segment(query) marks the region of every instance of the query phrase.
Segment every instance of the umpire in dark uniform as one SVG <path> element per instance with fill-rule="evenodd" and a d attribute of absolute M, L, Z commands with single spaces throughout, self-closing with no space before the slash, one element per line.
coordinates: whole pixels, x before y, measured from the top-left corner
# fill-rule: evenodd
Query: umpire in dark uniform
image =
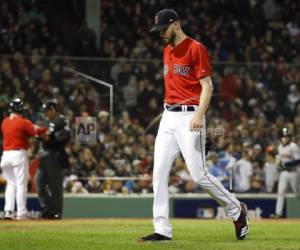
<path fill-rule="evenodd" d="M 68 157 L 65 151 L 65 145 L 70 141 L 70 133 L 68 123 L 63 116 L 58 113 L 58 108 L 56 102 L 52 100 L 50 100 L 43 104 L 43 110 L 48 120 L 48 132 L 42 139 L 42 146 L 40 154 L 40 165 L 36 177 L 36 184 L 40 203 L 42 211 L 41 217 L 47 219 L 61 219 L 63 210 L 63 187 L 64 169 L 68 167 Z"/>

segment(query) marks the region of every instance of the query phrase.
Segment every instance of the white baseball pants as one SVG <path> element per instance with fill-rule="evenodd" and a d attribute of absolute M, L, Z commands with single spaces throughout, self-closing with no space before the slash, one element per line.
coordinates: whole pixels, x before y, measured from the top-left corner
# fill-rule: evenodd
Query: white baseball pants
<path fill-rule="evenodd" d="M 27 198 L 27 191 L 28 177 L 29 173 L 28 172 L 29 168 L 28 157 L 26 150 L 11 150 L 7 151 L 4 151 L 2 157 L 0 165 L 2 168 L 4 177 L 7 181 L 5 193 L 5 204 L 4 211 L 15 211 L 15 200 L 17 205 L 17 218 L 21 218 L 25 216 L 27 212 L 26 204 Z"/>
<path fill-rule="evenodd" d="M 278 189 L 276 207 L 276 214 L 282 216 L 284 204 L 284 199 L 286 192 L 290 186 L 294 194 L 298 194 L 299 190 L 298 189 L 298 172 L 296 171 L 282 171 L 280 174 L 279 180 L 278 183 Z"/>
<path fill-rule="evenodd" d="M 154 196 L 153 211 L 153 221 L 155 232 L 164 235 L 168 237 L 172 237 L 172 228 L 169 222 L 169 205 L 168 182 L 171 166 L 181 150 L 190 174 L 194 182 L 198 184 L 214 198 L 218 203 L 224 207 L 229 217 L 234 221 L 238 219 L 241 210 L 240 203 L 216 178 L 209 174 L 206 168 L 205 157 L 205 127 L 201 132 L 191 132 L 189 128 L 190 122 L 196 112 L 174 112 L 165 110 L 162 117 L 155 143 L 154 158 L 153 183 Z"/>

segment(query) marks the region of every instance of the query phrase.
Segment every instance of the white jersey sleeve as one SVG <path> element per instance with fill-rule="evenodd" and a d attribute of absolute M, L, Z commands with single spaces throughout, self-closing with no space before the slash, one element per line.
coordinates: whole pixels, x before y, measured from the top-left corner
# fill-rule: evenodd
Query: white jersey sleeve
<path fill-rule="evenodd" d="M 299 146 L 295 143 L 290 143 L 292 144 L 293 152 L 293 157 L 294 159 L 292 160 L 300 160 L 300 150 Z"/>

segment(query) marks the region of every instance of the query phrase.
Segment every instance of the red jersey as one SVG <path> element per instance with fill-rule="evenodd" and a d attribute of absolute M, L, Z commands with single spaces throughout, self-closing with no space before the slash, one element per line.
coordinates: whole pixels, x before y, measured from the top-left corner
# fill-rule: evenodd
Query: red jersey
<path fill-rule="evenodd" d="M 44 134 L 47 130 L 46 126 L 41 128 L 35 125 L 29 120 L 19 115 L 15 114 L 11 114 L 11 115 L 5 118 L 2 123 L 1 128 L 3 136 L 3 150 L 12 150 L 27 149 L 29 146 L 29 139 L 31 136 L 40 135 Z"/>
<path fill-rule="evenodd" d="M 164 103 L 171 104 L 179 103 L 187 105 L 198 105 L 201 92 L 201 86 L 199 81 L 200 79 L 211 75 L 212 71 L 211 62 L 206 47 L 199 42 L 188 37 L 175 47 L 169 45 L 164 48 L 164 66 L 165 88 L 165 98 Z"/>

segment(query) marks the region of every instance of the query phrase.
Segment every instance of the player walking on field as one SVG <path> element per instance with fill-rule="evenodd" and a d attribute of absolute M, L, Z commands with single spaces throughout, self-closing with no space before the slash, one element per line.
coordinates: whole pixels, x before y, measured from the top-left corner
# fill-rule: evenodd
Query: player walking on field
<path fill-rule="evenodd" d="M 10 115 L 3 120 L 1 127 L 3 138 L 3 153 L 0 165 L 7 183 L 5 193 L 5 205 L 4 210 L 5 212 L 4 219 L 13 219 L 13 216 L 15 208 L 15 201 L 17 205 L 17 219 L 21 220 L 27 218 L 27 210 L 26 205 L 28 177 L 28 169 L 29 165 L 28 160 L 27 150 L 29 146 L 29 138 L 33 136 L 44 135 L 48 129 L 46 127 L 42 128 L 35 125 L 29 120 L 22 116 L 23 110 L 23 103 L 18 97 L 10 102 Z"/>
<path fill-rule="evenodd" d="M 185 35 L 182 31 L 178 15 L 175 11 L 168 9 L 164 9 L 155 14 L 155 26 L 150 30 L 159 32 L 165 46 L 164 51 L 164 68 L 165 88 L 164 111 L 159 128 L 155 143 L 154 157 L 153 184 L 154 195 L 153 212 L 154 233 L 138 239 L 140 242 L 149 241 L 163 241 L 172 239 L 172 228 L 169 222 L 169 218 L 168 179 L 171 167 L 175 158 L 181 152 L 185 160 L 188 169 L 193 180 L 198 184 L 226 209 L 228 215 L 234 222 L 236 235 L 237 239 L 241 240 L 245 238 L 249 230 L 249 225 L 247 217 L 247 208 L 245 204 L 238 201 L 233 194 L 226 190 L 218 180 L 210 174 L 206 168 L 205 151 L 205 114 L 210 102 L 213 90 L 211 78 L 212 71 L 211 64 L 206 48 L 200 43 Z"/>

